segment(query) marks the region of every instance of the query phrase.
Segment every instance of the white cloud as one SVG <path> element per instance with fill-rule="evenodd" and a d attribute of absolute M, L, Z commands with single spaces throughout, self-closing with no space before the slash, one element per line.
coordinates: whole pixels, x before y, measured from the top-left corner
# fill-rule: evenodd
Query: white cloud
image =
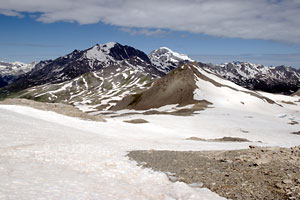
<path fill-rule="evenodd" d="M 210 35 L 222 37 L 235 37 L 249 39 L 261 39 L 281 41 L 292 43 L 300 43 L 300 0 L 253 0 L 249 1 L 239 0 L 147 0 L 84 0 L 22 0 L 0 0 L 0 14 L 11 15 L 15 15 L 21 12 L 38 12 L 42 13 L 36 20 L 47 23 L 51 23 L 57 21 L 65 21 L 76 22 L 83 24 L 96 23 L 100 21 L 109 24 L 131 28 L 140 28 L 140 30 L 154 29 L 158 30 L 165 29 L 203 33 Z"/>
<path fill-rule="evenodd" d="M 144 28 L 140 29 L 125 27 L 121 27 L 123 28 L 118 29 L 124 32 L 130 33 L 132 35 L 139 35 L 154 36 L 163 37 L 170 34 L 170 32 L 164 30 L 158 29 L 151 30 L 149 29 Z"/>
<path fill-rule="evenodd" d="M 8 10 L 2 9 L 0 7 L 0 14 L 8 16 L 12 16 L 23 17 L 23 15 L 21 15 L 21 14 L 17 12 L 12 10 Z"/>

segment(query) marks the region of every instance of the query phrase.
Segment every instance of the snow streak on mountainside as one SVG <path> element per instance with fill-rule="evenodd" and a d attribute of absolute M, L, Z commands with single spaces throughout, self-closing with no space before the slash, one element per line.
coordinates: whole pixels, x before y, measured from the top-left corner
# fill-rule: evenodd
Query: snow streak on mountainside
<path fill-rule="evenodd" d="M 21 75 L 26 73 L 33 69 L 36 64 L 36 62 L 35 62 L 28 64 L 23 63 L 19 62 L 12 62 L 12 63 L 0 61 L 0 88 L 5 86 L 6 85 L 11 83 Z"/>
<path fill-rule="evenodd" d="M 193 62 L 193 60 L 186 55 L 175 52 L 170 49 L 166 47 L 162 47 L 158 49 L 153 51 L 149 54 L 149 57 L 151 61 L 157 68 L 157 69 L 166 74 L 171 71 L 179 65 L 185 62 Z"/>
<path fill-rule="evenodd" d="M 275 93 L 291 94 L 297 91 L 300 87 L 300 71 L 290 67 L 281 66 L 275 67 L 267 67 L 262 65 L 245 62 L 232 62 L 219 65 L 210 65 L 206 67 L 206 68 L 215 73 L 239 85 L 252 90 L 259 90 L 268 92 Z"/>
<path fill-rule="evenodd" d="M 157 77 L 150 73 L 137 63 L 133 65 L 128 62 L 124 61 L 120 66 L 113 66 L 92 72 L 86 73 L 74 79 L 60 83 L 54 84 L 46 84 L 29 88 L 23 91 L 18 97 L 30 99 L 45 102 L 61 102 L 71 104 L 85 112 L 93 112 L 105 110 L 109 110 L 113 106 L 126 95 L 139 92 L 144 89 L 150 86 L 152 81 Z M 138 60 L 143 64 L 142 60 Z"/>
<path fill-rule="evenodd" d="M 98 44 L 89 49 L 80 51 L 76 50 L 69 54 L 58 58 L 52 61 L 39 62 L 32 71 L 16 81 L 15 83 L 11 84 L 4 88 L 0 92 L 2 96 L 6 96 L 34 86 L 37 86 L 47 84 L 57 84 L 74 79 L 86 73 L 93 72 L 103 69 L 110 68 L 115 69 L 117 68 L 122 70 L 129 66 L 140 69 L 141 73 L 147 73 L 147 75 L 157 77 L 164 75 L 154 67 L 146 54 L 132 47 L 122 45 L 118 43 L 111 42 L 103 45 Z"/>

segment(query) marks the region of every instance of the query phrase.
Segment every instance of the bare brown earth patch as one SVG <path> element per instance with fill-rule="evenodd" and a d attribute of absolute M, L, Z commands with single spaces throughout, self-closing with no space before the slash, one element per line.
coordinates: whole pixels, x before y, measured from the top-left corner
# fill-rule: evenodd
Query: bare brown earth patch
<path fill-rule="evenodd" d="M 96 116 L 90 115 L 81 111 L 74 107 L 73 106 L 60 103 L 46 103 L 34 101 L 33 100 L 14 98 L 8 98 L 3 101 L 0 101 L 0 104 L 9 105 L 15 105 L 28 106 L 37 109 L 47 111 L 51 111 L 68 116 L 73 117 L 77 117 L 86 120 L 91 120 L 95 121 L 104 122 L 106 121 L 103 116 L 99 115 Z"/>
<path fill-rule="evenodd" d="M 300 88 L 298 91 L 293 94 L 293 96 L 300 96 Z M 299 99 L 299 101 L 300 101 L 300 100 Z"/>
<path fill-rule="evenodd" d="M 248 140 L 248 139 L 236 137 L 227 137 L 212 139 L 205 139 L 197 137 L 189 137 L 191 138 L 187 138 L 187 140 L 205 141 L 206 142 L 252 142 Z"/>
<path fill-rule="evenodd" d="M 300 124 L 296 121 L 292 121 L 287 124 L 294 125 Z"/>
<path fill-rule="evenodd" d="M 202 152 L 190 151 L 181 152 L 175 151 L 157 151 L 153 150 L 147 151 L 132 151 L 127 155 L 132 159 L 136 161 L 143 166 L 158 171 L 166 172 L 171 181 L 180 181 L 200 187 L 206 187 L 220 195 L 227 198 L 236 200 L 261 199 L 272 199 L 276 200 L 289 199 L 300 199 L 300 146 L 291 148 L 284 148 L 274 147 L 266 148 L 251 146 L 251 149 L 228 151 L 200 151 Z"/>
<path fill-rule="evenodd" d="M 296 131 L 298 132 L 293 132 L 290 134 L 299 135 L 300 135 L 300 131 Z"/>
<path fill-rule="evenodd" d="M 142 119 L 133 119 L 131 120 L 124 120 L 124 122 L 129 123 L 137 124 L 146 123 L 150 123 L 146 120 Z"/>
<path fill-rule="evenodd" d="M 283 103 L 291 105 L 298 105 L 294 103 L 295 102 L 287 101 L 280 101 Z"/>

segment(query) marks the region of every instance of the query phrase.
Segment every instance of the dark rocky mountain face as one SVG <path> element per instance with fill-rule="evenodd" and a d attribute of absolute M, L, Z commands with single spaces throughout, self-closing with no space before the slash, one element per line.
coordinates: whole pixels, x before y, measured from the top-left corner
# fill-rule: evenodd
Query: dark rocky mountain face
<path fill-rule="evenodd" d="M 121 60 L 128 59 L 134 57 L 138 57 L 144 61 L 149 64 L 151 64 L 151 62 L 148 56 L 143 52 L 132 47 L 125 45 L 126 46 L 121 45 L 118 43 L 116 43 L 110 50 L 110 51 L 109 55 L 114 58 L 114 59 L 119 61 Z"/>
<path fill-rule="evenodd" d="M 5 80 L 3 77 L 0 77 L 0 88 L 5 86 L 9 83 L 6 81 Z"/>
<path fill-rule="evenodd" d="M 98 44 L 86 50 L 80 51 L 76 50 L 66 56 L 60 57 L 54 60 L 44 61 L 37 64 L 33 70 L 17 79 L 14 83 L 2 88 L 0 92 L 2 96 L 6 96 L 12 93 L 20 91 L 30 87 L 46 84 L 56 84 L 71 80 L 83 74 L 90 72 L 97 71 L 104 68 L 108 68 L 120 66 L 136 66 L 153 76 L 161 76 L 164 74 L 153 67 L 150 60 L 146 54 L 130 46 L 124 46 L 120 44 L 111 42 L 103 45 Z"/>
<path fill-rule="evenodd" d="M 253 90 L 258 90 L 273 93 L 280 93 L 290 95 L 297 91 L 300 87 L 300 70 L 295 69 L 290 67 L 281 66 L 275 67 L 268 67 L 261 65 L 243 62 L 233 62 L 220 65 L 207 65 L 209 70 L 218 75 L 239 85 L 246 88 Z"/>

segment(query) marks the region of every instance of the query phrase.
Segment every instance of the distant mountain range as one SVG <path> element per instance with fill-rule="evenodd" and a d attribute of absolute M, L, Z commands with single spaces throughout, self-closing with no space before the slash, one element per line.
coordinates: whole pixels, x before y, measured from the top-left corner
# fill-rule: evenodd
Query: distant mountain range
<path fill-rule="evenodd" d="M 0 61 L 0 88 L 5 86 L 13 82 L 21 75 L 26 73 L 30 71 L 34 68 L 37 63 L 35 62 L 29 64 L 25 64 L 20 62 L 14 62 L 10 63 L 8 62 Z"/>
<path fill-rule="evenodd" d="M 106 110 L 122 108 L 144 108 L 146 104 L 154 106 L 160 106 L 166 103 L 174 103 L 185 104 L 190 101 L 194 102 L 192 96 L 196 87 L 192 79 L 197 79 L 204 76 L 199 75 L 199 70 L 206 73 L 210 73 L 233 82 L 245 88 L 276 93 L 291 94 L 296 92 L 300 87 L 300 71 L 292 68 L 283 66 L 275 67 L 267 67 L 255 64 L 240 62 L 233 62 L 220 65 L 214 65 L 201 63 L 197 63 L 186 55 L 175 52 L 165 47 L 152 51 L 149 55 L 135 48 L 117 43 L 112 42 L 102 45 L 98 44 L 86 50 L 75 50 L 71 53 L 53 60 L 42 61 L 38 63 L 25 64 L 21 63 L 10 63 L 0 62 L 0 97 L 19 97 L 48 102 L 62 102 L 71 104 L 86 112 L 96 112 L 100 110 Z M 144 96 L 150 96 L 146 99 L 157 98 L 154 94 L 155 92 L 167 95 L 160 100 L 163 104 L 144 102 Z M 171 79 L 173 89 L 163 88 L 162 85 L 169 83 Z M 144 93 L 148 88 L 153 88 L 148 92 Z M 177 94 L 169 94 L 170 90 Z M 180 70 L 185 68 L 190 70 Z M 133 96 L 139 94 L 142 96 Z"/>
<path fill-rule="evenodd" d="M 267 67 L 262 65 L 245 62 L 232 62 L 219 65 L 210 65 L 206 68 L 218 75 L 239 85 L 252 90 L 258 90 L 273 93 L 292 94 L 296 92 L 300 87 L 300 69 L 295 69 L 291 67 L 280 66 L 276 67 Z"/>

